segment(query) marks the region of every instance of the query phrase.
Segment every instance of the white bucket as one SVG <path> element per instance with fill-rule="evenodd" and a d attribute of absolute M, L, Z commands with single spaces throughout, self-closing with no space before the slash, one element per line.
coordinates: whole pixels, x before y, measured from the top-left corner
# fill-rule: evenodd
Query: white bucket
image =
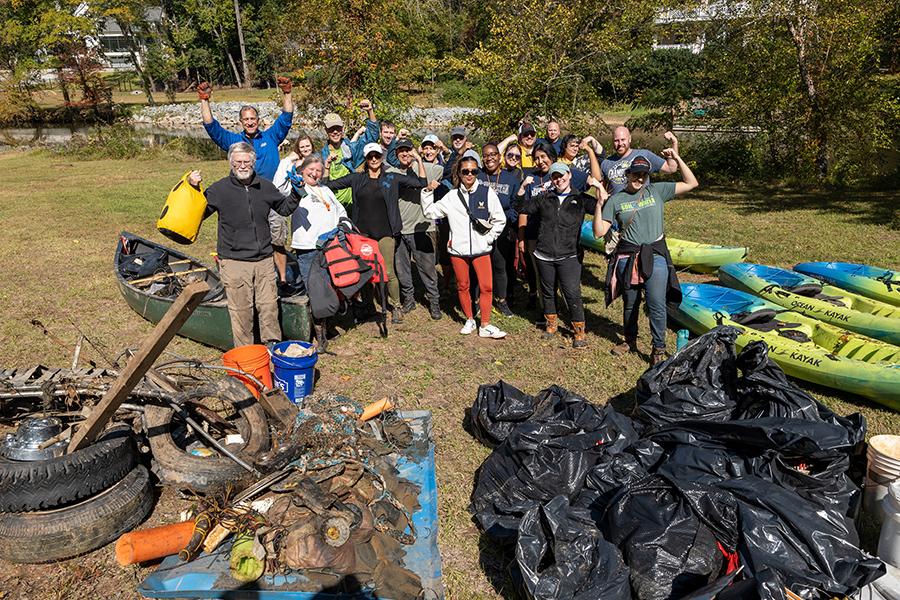
<path fill-rule="evenodd" d="M 882 501 L 884 519 L 879 539 L 878 552 L 879 558 L 896 568 L 900 568 L 900 479 L 889 485 L 889 492 Z"/>
<path fill-rule="evenodd" d="M 864 488 L 863 505 L 865 511 L 875 516 L 878 521 L 883 521 L 885 517 L 884 508 L 882 503 L 888 492 L 888 486 L 900 479 L 900 436 L 892 435 L 879 435 L 870 438 L 867 451 L 868 465 Z"/>

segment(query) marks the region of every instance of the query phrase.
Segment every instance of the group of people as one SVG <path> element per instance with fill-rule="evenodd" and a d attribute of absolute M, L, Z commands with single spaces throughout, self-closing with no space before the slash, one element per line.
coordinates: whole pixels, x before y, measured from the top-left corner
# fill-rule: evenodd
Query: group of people
<path fill-rule="evenodd" d="M 617 354 L 637 351 L 638 309 L 642 292 L 646 296 L 652 339 L 651 364 L 665 359 L 666 301 L 679 301 L 680 293 L 665 241 L 663 203 L 698 186 L 696 178 L 679 154 L 677 138 L 670 132 L 664 134 L 671 146 L 658 154 L 634 147 L 627 127 L 615 128 L 612 153 L 605 157 L 602 145 L 591 136 L 563 135 L 559 122 L 549 121 L 541 138 L 532 123 L 523 121 L 514 135 L 476 148 L 463 125 L 451 128 L 449 148 L 433 133 L 414 143 L 409 132 L 388 121 L 377 121 L 372 102 L 361 100 L 358 107 L 368 115 L 363 127 L 348 137 L 343 118 L 332 112 L 323 117 L 326 141 L 318 153 L 310 136 L 300 135 L 282 159 L 278 147 L 286 138 L 294 116 L 290 79 L 278 78 L 283 97 L 282 113 L 267 130 L 260 129 L 259 111 L 250 105 L 240 108 L 241 133 L 229 132 L 212 117 L 209 85 L 198 86 L 203 123 L 212 140 L 228 152 L 231 174 L 207 188 L 208 214 L 219 212 L 217 247 L 236 345 L 253 343 L 253 313 L 256 306 L 263 343 L 279 340 L 277 301 L 279 286 L 306 284 L 320 237 L 343 223 L 376 241 L 387 268 L 388 307 L 394 324 L 415 308 L 413 265 L 423 285 L 431 318 L 441 320 L 439 264 L 446 285 L 452 273 L 465 321 L 459 333 L 497 339 L 508 335 L 491 321 L 492 310 L 505 317 L 513 316 L 508 302 L 520 273 L 527 283 L 529 306 L 540 305 L 545 337 L 558 336 L 558 291 L 564 299 L 576 349 L 587 345 L 581 288 L 582 252 L 578 240 L 586 214 L 593 214 L 593 234 L 607 238 L 607 304 L 623 296 L 624 341 L 612 350 Z M 680 183 L 650 182 L 652 173 L 681 173 Z M 357 299 L 353 310 L 360 319 L 373 307 Z M 297 260 L 296 276 L 288 266 L 288 252 Z M 188 181 L 198 187 L 202 176 L 195 170 Z"/>

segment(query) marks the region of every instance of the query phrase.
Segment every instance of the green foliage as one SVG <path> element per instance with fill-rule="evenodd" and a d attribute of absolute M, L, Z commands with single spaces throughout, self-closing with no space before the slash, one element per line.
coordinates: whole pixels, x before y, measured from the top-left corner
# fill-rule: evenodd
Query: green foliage
<path fill-rule="evenodd" d="M 878 96 L 870 91 L 878 47 L 878 35 L 872 26 L 887 12 L 888 0 L 875 0 L 863 3 L 852 0 L 778 0 L 774 2 L 752 1 L 731 6 L 732 14 L 741 16 L 728 22 L 715 24 L 722 30 L 710 32 L 707 53 L 710 74 L 723 86 L 717 102 L 728 123 L 737 126 L 756 126 L 764 131 L 769 142 L 773 163 L 785 170 L 801 176 L 836 183 L 848 183 L 864 177 L 873 158 L 884 149 L 878 135 L 881 119 L 876 104 Z"/>
<path fill-rule="evenodd" d="M 764 136 L 727 134 L 723 135 L 704 135 L 682 136 L 681 141 L 681 150 L 692 170 L 700 176 L 704 183 L 728 183 L 756 181 L 769 178 L 769 170 L 774 166 L 769 162 L 768 149 Z"/>
<path fill-rule="evenodd" d="M 207 160 L 221 160 L 225 154 L 214 144 L 206 138 L 174 137 L 149 146 L 140 132 L 125 124 L 116 124 L 109 126 L 100 126 L 89 135 L 74 137 L 66 144 L 52 148 L 50 153 L 82 160 L 131 159 L 151 160 L 161 158 L 176 160 L 194 159 Z"/>
<path fill-rule="evenodd" d="M 485 88 L 478 84 L 473 84 L 457 79 L 437 82 L 435 86 L 435 91 L 442 102 L 448 105 L 470 107 L 479 107 L 484 106 L 488 99 L 489 94 Z"/>
<path fill-rule="evenodd" d="M 505 136 L 521 118 L 553 115 L 573 122 L 581 111 L 596 108 L 597 82 L 608 76 L 603 73 L 611 57 L 637 43 L 649 42 L 649 24 L 660 5 L 642 0 L 627 0 L 611 10 L 597 10 L 597 4 L 589 0 L 498 0 L 487 5 L 490 20 L 490 37 L 470 56 L 450 63 L 487 91 L 486 114 L 476 122 L 491 135 Z"/>

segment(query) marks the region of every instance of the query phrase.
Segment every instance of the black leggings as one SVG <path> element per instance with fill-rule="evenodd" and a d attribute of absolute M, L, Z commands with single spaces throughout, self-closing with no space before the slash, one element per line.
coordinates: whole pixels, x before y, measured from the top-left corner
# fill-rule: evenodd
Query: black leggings
<path fill-rule="evenodd" d="M 496 241 L 491 254 L 493 281 L 493 292 L 495 297 L 499 299 L 507 299 L 511 291 L 510 279 L 515 284 L 516 278 L 514 263 L 516 251 L 513 229 L 508 223 Z"/>
<path fill-rule="evenodd" d="M 543 299 L 543 311 L 545 315 L 557 313 L 555 293 L 557 281 L 567 304 L 572 322 L 584 322 L 585 319 L 580 287 L 582 266 L 577 256 L 558 261 L 547 261 L 536 258 L 535 262 L 540 275 L 541 291 Z"/>

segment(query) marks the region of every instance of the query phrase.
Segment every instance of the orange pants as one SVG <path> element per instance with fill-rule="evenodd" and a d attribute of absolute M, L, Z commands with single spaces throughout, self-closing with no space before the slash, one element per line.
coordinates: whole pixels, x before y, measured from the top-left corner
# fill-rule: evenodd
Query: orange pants
<path fill-rule="evenodd" d="M 479 288 L 479 302 L 481 327 L 489 325 L 492 301 L 492 271 L 490 254 L 474 257 L 463 257 L 451 255 L 451 261 L 457 284 L 458 295 L 463 312 L 467 319 L 473 319 L 472 304 L 470 294 L 470 280 L 469 275 L 471 266 L 475 271 Z"/>

